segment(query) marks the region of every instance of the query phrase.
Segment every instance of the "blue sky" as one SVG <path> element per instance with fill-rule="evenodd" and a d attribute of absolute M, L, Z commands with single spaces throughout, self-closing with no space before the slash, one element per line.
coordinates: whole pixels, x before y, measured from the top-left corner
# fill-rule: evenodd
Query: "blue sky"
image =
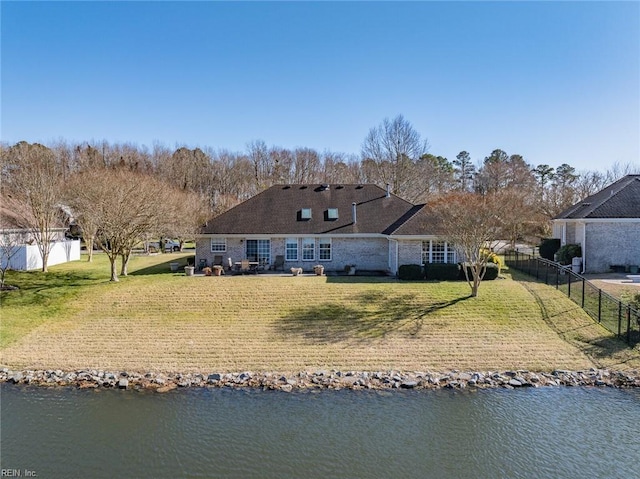
<path fill-rule="evenodd" d="M 53 2 L 3 1 L 1 5 L 2 38 L 1 137 L 4 142 L 56 140 L 130 142 L 151 147 L 154 141 L 173 147 L 180 145 L 244 150 L 248 142 L 260 139 L 271 145 L 293 148 L 299 146 L 358 154 L 365 135 L 385 118 L 402 114 L 431 145 L 430 152 L 453 159 L 463 149 L 477 162 L 497 148 L 520 154 L 533 165 L 568 163 L 580 170 L 605 170 L 616 162 L 640 164 L 640 2 Z"/>

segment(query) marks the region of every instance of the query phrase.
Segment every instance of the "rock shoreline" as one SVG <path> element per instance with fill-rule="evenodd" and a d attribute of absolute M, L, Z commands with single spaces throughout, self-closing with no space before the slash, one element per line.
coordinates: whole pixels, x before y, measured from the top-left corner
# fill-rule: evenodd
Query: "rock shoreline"
<path fill-rule="evenodd" d="M 323 389 L 332 390 L 382 390 L 405 389 L 433 390 L 440 389 L 472 389 L 577 386 L 628 388 L 640 387 L 640 375 L 638 371 L 625 372 L 594 368 L 578 371 L 557 370 L 550 372 L 534 372 L 526 370 L 477 372 L 450 371 L 446 372 L 392 371 L 363 372 L 359 371 L 318 370 L 313 372 L 304 371 L 289 375 L 248 371 L 239 373 L 193 373 L 185 374 L 153 373 L 135 373 L 123 371 L 83 370 L 70 371 L 54 370 L 12 370 L 4 368 L 0 370 L 0 382 L 24 385 L 51 387 L 74 387 L 80 389 L 110 388 L 114 389 L 149 390 L 162 393 L 181 388 L 223 388 L 277 390 L 286 392 Z"/>

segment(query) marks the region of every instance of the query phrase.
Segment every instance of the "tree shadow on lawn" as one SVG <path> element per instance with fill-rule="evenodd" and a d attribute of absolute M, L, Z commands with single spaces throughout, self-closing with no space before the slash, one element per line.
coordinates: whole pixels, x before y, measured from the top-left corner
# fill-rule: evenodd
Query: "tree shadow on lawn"
<path fill-rule="evenodd" d="M 175 274 L 180 273 L 184 276 L 184 267 L 187 266 L 189 258 L 195 258 L 192 256 L 184 256 L 171 259 L 167 261 L 133 271 L 128 274 L 134 276 L 165 274 Z M 171 263 L 178 263 L 178 271 L 171 271 Z"/>
<path fill-rule="evenodd" d="M 392 332 L 399 332 L 413 337 L 422 330 L 425 317 L 435 312 L 449 307 L 469 298 L 470 296 L 459 297 L 451 300 L 425 304 L 424 299 L 417 300 L 417 294 L 408 294 L 392 296 L 381 292 L 370 291 L 357 295 L 354 301 L 343 303 L 329 302 L 318 305 L 302 306 L 291 309 L 275 326 L 279 331 L 317 343 L 328 342 L 334 343 L 349 340 L 366 342 L 381 338 Z"/>
<path fill-rule="evenodd" d="M 79 271 L 51 271 L 44 273 L 37 271 L 19 272 L 12 272 L 7 280 L 8 284 L 16 285 L 18 289 L 10 291 L 3 291 L 0 295 L 2 306 L 35 305 L 46 305 L 69 296 L 82 287 L 100 283 L 105 281 L 104 277 L 93 272 Z"/>

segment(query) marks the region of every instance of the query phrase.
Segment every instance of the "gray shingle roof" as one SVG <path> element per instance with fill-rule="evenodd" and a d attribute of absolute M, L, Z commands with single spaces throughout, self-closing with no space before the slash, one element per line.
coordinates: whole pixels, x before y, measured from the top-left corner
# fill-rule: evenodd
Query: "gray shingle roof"
<path fill-rule="evenodd" d="M 312 184 L 306 185 L 295 184 L 291 185 L 275 185 L 211 220 L 201 229 L 202 234 L 258 234 L 273 235 L 362 234 L 375 233 L 390 234 L 417 209 L 414 205 L 392 194 L 388 198 L 385 190 L 375 185 L 368 184 L 362 185 L 347 184 L 343 185 L 327 185 Z M 301 219 L 302 208 L 311 208 L 312 217 L 308 220 Z M 338 208 L 338 219 L 332 220 L 328 219 L 329 208 Z M 356 202 L 356 224 L 353 223 L 352 206 Z"/>
<path fill-rule="evenodd" d="M 613 183 L 602 190 L 588 197 L 557 215 L 554 219 L 584 219 L 635 218 L 640 219 L 640 175 L 628 175 Z"/>

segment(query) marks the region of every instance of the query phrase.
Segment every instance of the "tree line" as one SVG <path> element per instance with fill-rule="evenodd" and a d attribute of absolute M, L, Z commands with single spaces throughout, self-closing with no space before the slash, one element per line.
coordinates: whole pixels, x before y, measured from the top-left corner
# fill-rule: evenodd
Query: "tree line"
<path fill-rule="evenodd" d="M 388 183 L 395 194 L 414 203 L 432 202 L 448 194 L 465 192 L 483 197 L 498 192 L 510 206 L 501 213 L 511 241 L 524 235 L 545 236 L 549 234 L 549 219 L 567 207 L 628 173 L 640 171 L 637 165 L 617 165 L 607 171 L 578 171 L 567 163 L 555 168 L 546 164 L 530 165 L 521 155 L 496 149 L 478 162 L 464 149 L 453 160 L 430 153 L 428 143 L 403 116 L 399 115 L 371 129 L 365 137 L 359 155 L 302 147 L 292 149 L 268 145 L 262 140 L 251 141 L 241 153 L 223 149 L 178 147 L 174 149 L 156 143 L 150 148 L 129 143 L 89 142 L 75 143 L 61 140 L 44 145 L 22 141 L 14 145 L 0 144 L 0 173 L 2 202 L 18 213 L 38 241 L 45 271 L 52 224 L 59 220 L 62 206 L 69 208 L 80 226 L 90 252 L 93 241 L 110 256 L 112 280 L 117 281 L 116 259 L 121 258 L 120 273 L 126 275 L 128 260 L 134 245 L 151 237 L 191 238 L 202 223 L 275 184 L 323 183 L 334 184 L 373 183 L 385 188 Z"/>

